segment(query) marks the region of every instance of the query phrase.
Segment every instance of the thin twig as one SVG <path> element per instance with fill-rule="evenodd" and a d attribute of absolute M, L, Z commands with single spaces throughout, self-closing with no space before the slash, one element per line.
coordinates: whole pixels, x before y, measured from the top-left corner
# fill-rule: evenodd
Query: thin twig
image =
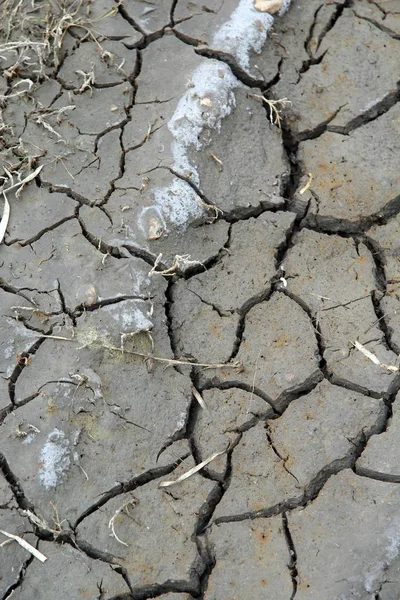
<path fill-rule="evenodd" d="M 192 361 L 187 361 L 156 356 L 131 350 L 127 350 L 113 345 L 105 344 L 100 344 L 101 347 L 112 352 L 117 352 L 123 354 L 127 354 L 143 358 L 146 360 L 153 360 L 159 362 L 166 363 L 170 366 L 175 365 L 187 365 L 199 367 L 203 367 L 207 369 L 228 368 L 238 368 L 242 367 L 242 363 L 240 361 L 236 361 L 224 363 L 200 363 Z M 64 341 L 75 342 L 79 341 L 75 338 L 69 338 L 61 336 L 41 334 L 35 334 L 40 338 L 54 339 Z"/>
<path fill-rule="evenodd" d="M 252 383 L 251 392 L 249 403 L 249 410 L 246 412 L 250 413 L 250 409 L 252 401 L 254 396 L 255 384 L 257 374 L 258 362 L 260 357 L 261 349 L 260 349 L 255 363 L 255 367 L 253 379 Z"/>
<path fill-rule="evenodd" d="M 209 155 L 210 157 L 214 159 L 214 160 L 219 166 L 219 171 L 221 172 L 223 169 L 223 162 L 212 152 L 210 152 Z"/>

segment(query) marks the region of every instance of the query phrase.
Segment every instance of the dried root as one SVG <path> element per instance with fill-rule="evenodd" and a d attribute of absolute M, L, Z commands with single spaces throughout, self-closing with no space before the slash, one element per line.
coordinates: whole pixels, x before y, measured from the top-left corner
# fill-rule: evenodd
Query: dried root
<path fill-rule="evenodd" d="M 173 276 L 175 275 L 184 268 L 186 268 L 190 266 L 201 265 L 205 268 L 203 264 L 199 261 L 195 260 L 190 260 L 190 255 L 175 255 L 174 260 L 172 266 L 166 269 L 162 270 L 156 270 L 162 258 L 162 252 L 157 257 L 152 268 L 149 273 L 149 276 L 157 275 L 168 276 Z"/>
<path fill-rule="evenodd" d="M 263 95 L 255 94 L 247 94 L 249 98 L 259 99 L 263 101 L 269 108 L 269 119 L 272 125 L 276 125 L 280 130 L 282 123 L 282 110 L 286 105 L 291 104 L 291 101 L 286 98 L 275 100 L 271 100 L 267 98 Z"/>
<path fill-rule="evenodd" d="M 129 507 L 135 507 L 138 501 L 136 498 L 131 498 L 124 503 L 117 509 L 112 517 L 109 522 L 109 528 L 111 531 L 111 535 L 121 544 L 128 547 L 128 544 L 120 539 L 117 535 L 115 531 L 115 520 L 120 513 L 125 512 L 130 517 Z"/>

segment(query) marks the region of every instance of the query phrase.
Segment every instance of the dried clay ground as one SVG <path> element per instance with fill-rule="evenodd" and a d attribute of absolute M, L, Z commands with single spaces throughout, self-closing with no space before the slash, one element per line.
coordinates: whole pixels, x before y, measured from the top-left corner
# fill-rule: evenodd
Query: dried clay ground
<path fill-rule="evenodd" d="M 139 600 L 156 597 L 165 600 L 398 600 L 400 596 L 400 182 L 400 9 L 398 0 L 294 0 L 286 13 L 277 17 L 261 52 L 242 58 L 240 42 L 229 51 L 216 45 L 214 35 L 239 4 L 233 0 L 209 0 L 54 2 L 3 0 L 0 6 L 0 169 L 5 230 L 0 252 L 0 600 Z M 170 121 L 181 97 L 197 86 L 191 75 L 213 66 L 219 78 L 235 82 L 235 104 L 218 129 L 199 129 L 199 149 L 187 145 L 190 168 L 179 169 L 171 148 Z M 213 90 L 197 99 L 207 117 L 214 104 Z"/>

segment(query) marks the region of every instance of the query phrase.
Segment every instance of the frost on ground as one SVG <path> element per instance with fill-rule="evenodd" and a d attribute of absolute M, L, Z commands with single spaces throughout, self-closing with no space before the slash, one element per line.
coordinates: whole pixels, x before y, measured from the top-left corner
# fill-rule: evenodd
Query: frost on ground
<path fill-rule="evenodd" d="M 212 46 L 234 55 L 242 67 L 248 71 L 250 64 L 249 56 L 251 49 L 259 54 L 265 42 L 269 31 L 275 19 L 271 14 L 258 11 L 254 8 L 254 4 L 253 0 L 241 0 L 236 10 L 232 13 L 231 17 L 218 31 L 214 36 Z M 287 6 L 290 2 L 286 2 Z"/>
<path fill-rule="evenodd" d="M 398 558 L 400 545 L 400 518 L 395 518 L 383 536 L 381 543 L 382 546 L 380 559 L 366 569 L 364 582 L 365 590 L 368 592 L 373 593 L 379 590 L 381 586 L 381 582 L 384 574 L 396 559 Z"/>
<path fill-rule="evenodd" d="M 46 64 L 46 78 L 27 98 L 16 96 L 19 78 L 32 70 L 25 62 L 10 82 L 3 76 L 4 105 L 0 114 L 0 156 L 5 160 L 4 185 L 8 185 L 11 160 L 14 179 L 37 170 L 35 162 L 48 161 L 63 143 L 36 118 L 52 116 L 52 123 L 68 141 L 77 135 L 96 163 L 89 165 L 67 148 L 57 164 L 47 165 L 19 199 L 10 194 L 12 216 L 0 256 L 0 425 L 0 518 L 2 530 L 28 539 L 49 558 L 44 566 L 13 544 L 1 542 L 0 599 L 31 600 L 33 589 L 42 600 L 58 598 L 61 584 L 67 598 L 179 598 L 275 600 L 399 600 L 400 562 L 400 465 L 399 288 L 400 193 L 396 155 L 400 109 L 392 77 L 400 58 L 399 39 L 355 15 L 355 4 L 378 15 L 376 3 L 295 1 L 256 62 L 269 84 L 246 90 L 243 66 L 234 69 L 242 83 L 234 78 L 212 36 L 238 6 L 235 19 L 251 2 L 199 0 L 199 14 L 172 29 L 169 10 L 152 23 L 154 8 L 143 36 L 121 17 L 142 3 L 106 1 L 115 20 L 114 39 L 108 41 L 135 71 L 126 82 L 99 59 L 93 88 L 81 93 L 82 77 L 98 47 L 86 29 L 65 31 L 65 64 L 52 72 L 51 57 Z M 268 86 L 268 103 L 294 100 L 282 128 L 269 126 L 261 95 Z M 191 198 L 200 212 L 202 202 L 215 204 L 215 223 L 204 217 L 181 234 L 168 216 L 184 226 Z M 236 66 L 245 64 L 228 38 L 253 22 L 233 22 L 219 33 L 236 57 Z M 200 33 L 207 24 L 208 52 L 196 51 L 183 36 Z M 191 2 L 171 2 L 176 22 L 194 11 Z M 43 148 L 44 155 L 22 154 L 18 135 Z M 151 230 L 145 230 L 149 248 L 143 248 L 138 213 L 144 206 Z M 56 122 L 56 106 L 70 106 L 77 102 L 70 121 Z M 116 104 L 127 109 L 116 129 L 108 130 Z M 268 6 L 283 8 L 282 0 L 254 0 L 254 6 Z M 169 237 L 164 237 L 157 210 L 170 220 Z M 104 0 L 82 0 L 102 15 Z M 365 113 L 363 106 L 371 98 L 381 98 Z M 349 60 L 331 58 L 340 48 Z M 97 19 L 92 36 L 107 22 Z M 152 199 L 156 186 L 167 196 Z M 258 23 L 271 21 L 259 9 Z M 19 6 L 20 0 L 6 0 L 5 5 Z M 38 10 L 57 3 L 35 3 Z M 170 163 L 183 174 L 166 170 Z M 383 51 L 388 65 L 378 63 Z"/>
<path fill-rule="evenodd" d="M 174 161 L 173 169 L 191 179 L 199 188 L 200 182 L 196 166 L 191 164 L 188 157 L 189 148 L 201 149 L 200 134 L 205 127 L 219 131 L 222 119 L 230 114 L 235 105 L 235 97 L 234 90 L 243 86 L 225 63 L 215 60 L 207 60 L 194 71 L 189 79 L 188 89 L 180 99 L 173 115 L 168 123 L 168 128 L 174 138 L 171 147 Z M 269 31 L 274 22 L 274 17 L 269 13 L 256 10 L 252 0 L 241 0 L 229 19 L 214 35 L 211 46 L 219 51 L 234 55 L 240 66 L 247 70 L 250 63 L 250 51 L 261 52 Z M 184 181 L 175 177 L 169 187 L 154 189 L 154 201 L 162 221 L 169 220 L 177 226 L 183 228 L 190 218 L 197 218 L 204 212 L 196 192 Z M 290 0 L 284 0 L 278 14 L 282 14 L 289 8 Z M 146 212 L 150 209 L 146 207 L 142 212 Z"/>
<path fill-rule="evenodd" d="M 65 434 L 56 427 L 52 432 L 50 432 L 40 454 L 40 468 L 38 473 L 41 484 L 48 489 L 54 488 L 65 479 L 66 475 L 71 463 L 70 458 L 70 443 Z"/>
<path fill-rule="evenodd" d="M 187 151 L 190 146 L 194 146 L 198 150 L 202 147 L 199 138 L 204 127 L 219 130 L 222 119 L 229 115 L 235 104 L 234 88 L 241 86 L 240 82 L 236 79 L 227 65 L 216 60 L 211 60 L 202 64 L 194 71 L 190 83 L 190 88 L 179 101 L 174 114 L 168 123 L 168 127 L 174 137 L 172 147 L 174 159 L 174 168 L 183 173 L 187 171 L 191 172 L 193 181 L 199 186 L 199 180 L 196 170 L 188 161 Z"/>
<path fill-rule="evenodd" d="M 135 301 L 126 301 L 125 305 L 125 309 L 122 310 L 118 305 L 111 305 L 104 308 L 104 312 L 110 315 L 114 321 L 118 323 L 121 333 L 126 333 L 134 331 L 138 331 L 152 329 L 153 323 L 150 319 L 151 315 L 151 311 L 147 310 L 147 311 L 140 309 Z M 109 333 L 106 329 L 104 333 Z"/>

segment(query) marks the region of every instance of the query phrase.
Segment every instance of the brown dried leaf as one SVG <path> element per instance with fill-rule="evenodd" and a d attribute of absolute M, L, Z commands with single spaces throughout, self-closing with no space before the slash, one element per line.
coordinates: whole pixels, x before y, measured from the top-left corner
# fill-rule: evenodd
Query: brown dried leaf
<path fill-rule="evenodd" d="M 213 103 L 211 99 L 207 97 L 205 97 L 200 100 L 200 103 L 202 106 L 211 107 L 213 106 Z"/>
<path fill-rule="evenodd" d="M 283 0 L 254 0 L 254 8 L 261 12 L 266 12 L 270 14 L 274 14 L 282 8 Z"/>

